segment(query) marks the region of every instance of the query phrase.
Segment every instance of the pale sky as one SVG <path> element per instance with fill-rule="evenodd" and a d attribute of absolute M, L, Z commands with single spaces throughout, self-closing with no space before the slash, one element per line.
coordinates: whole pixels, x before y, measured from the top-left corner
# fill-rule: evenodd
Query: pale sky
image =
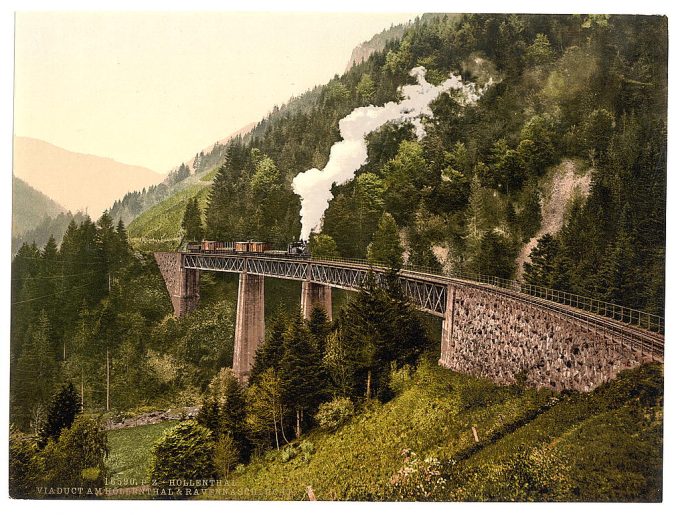
<path fill-rule="evenodd" d="M 384 13 L 209 13 L 205 12 L 139 13 L 114 13 L 20 12 L 16 14 L 14 134 L 44 140 L 68 150 L 108 157 L 125 163 L 144 166 L 163 173 L 246 124 L 262 119 L 272 108 L 343 71 L 355 46 L 385 28 L 412 19 L 416 14 Z"/>

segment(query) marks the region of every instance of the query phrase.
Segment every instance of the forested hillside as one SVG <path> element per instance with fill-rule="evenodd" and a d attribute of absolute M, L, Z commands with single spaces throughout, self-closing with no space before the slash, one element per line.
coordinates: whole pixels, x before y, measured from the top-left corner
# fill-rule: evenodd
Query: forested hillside
<path fill-rule="evenodd" d="M 401 39 L 323 87 L 311 109 L 286 112 L 260 124 L 254 137 L 230 143 L 226 159 L 215 179 L 206 211 L 206 235 L 216 239 L 268 239 L 277 243 L 297 238 L 299 202 L 289 187 L 293 176 L 312 167 L 323 168 L 332 144 L 339 139 L 338 121 L 358 106 L 396 100 L 398 86 L 409 82 L 408 71 L 415 65 L 426 66 L 428 82 L 439 83 L 453 71 L 481 84 L 494 80 L 476 105 L 461 105 L 453 94 L 442 94 L 432 105 L 433 116 L 425 122 L 426 136 L 419 141 L 409 125 L 386 125 L 368 136 L 368 160 L 349 183 L 333 187 L 333 199 L 323 218 L 322 239 L 344 257 L 365 258 L 383 213 L 393 216 L 412 264 L 505 277 L 513 276 L 518 251 L 540 229 L 540 180 L 564 158 L 573 158 L 594 169 L 589 197 L 571 203 L 563 229 L 540 240 L 527 279 L 534 283 L 659 313 L 663 310 L 663 280 L 665 228 L 666 72 L 665 18 L 632 16 L 518 16 L 466 15 L 461 19 L 442 16 L 415 23 Z M 445 262 L 435 259 L 432 246 L 444 247 Z"/>
<path fill-rule="evenodd" d="M 515 388 L 466 387 L 466 379 L 443 378 L 423 364 L 422 354 L 434 346 L 431 331 L 438 324 L 412 309 L 391 276 L 387 290 L 369 282 L 361 293 L 347 298 L 331 322 L 320 309 L 306 322 L 295 312 L 300 290 L 269 294 L 269 301 L 286 298 L 286 309 L 267 308 L 267 337 L 258 351 L 249 385 L 239 385 L 231 372 L 236 282 L 222 274 L 201 274 L 201 307 L 181 319 L 173 318 L 169 297 L 150 251 L 164 249 L 184 239 L 267 240 L 280 247 L 299 238 L 301 204 L 290 183 L 300 172 L 326 166 L 331 146 L 340 139 L 339 121 L 358 107 L 399 101 L 399 88 L 414 81 L 409 71 L 422 65 L 429 83 L 438 85 L 454 73 L 478 87 L 479 100 L 464 103 L 456 91 L 444 93 L 431 103 L 432 116 L 423 119 L 424 136 L 418 139 L 412 123 L 388 123 L 367 136 L 368 158 L 350 182 L 335 185 L 319 231 L 311 235 L 312 253 L 428 267 L 453 273 L 478 273 L 508 278 L 518 275 L 531 283 L 585 295 L 664 315 L 667 59 L 666 18 L 634 16 L 548 16 L 486 15 L 429 16 L 410 25 L 401 37 L 344 74 L 276 109 L 247 135 L 197 155 L 194 166 L 180 165 L 163 184 L 129 194 L 95 222 L 88 217 L 69 223 L 61 242 L 52 238 L 43 246 L 23 244 L 13 260 L 10 365 L 10 421 L 20 432 L 12 432 L 13 473 L 40 482 L 76 467 L 75 484 L 101 484 L 106 474 L 103 441 L 80 414 L 76 421 L 59 419 L 60 399 L 83 405 L 86 416 L 203 404 L 198 420 L 179 424 L 153 447 L 152 480 L 178 477 L 170 465 L 177 449 L 200 448 L 201 458 L 194 477 L 226 477 L 240 464 L 254 463 L 237 477 L 246 486 L 260 483 L 275 466 L 259 458 L 275 447 L 283 450 L 272 458 L 302 466 L 315 451 L 300 440 L 317 426 L 332 432 L 363 409 L 364 420 L 381 428 L 391 409 L 410 420 L 412 407 L 427 412 L 431 406 L 414 402 L 419 391 L 438 401 L 472 402 L 469 423 L 484 420 L 510 438 L 508 448 L 455 442 L 469 427 L 447 433 L 434 418 L 427 435 L 449 435 L 458 454 L 441 457 L 481 462 L 481 483 L 448 467 L 446 499 L 513 499 L 508 481 L 532 480 L 538 500 L 546 481 L 561 480 L 573 499 L 581 489 L 600 499 L 658 499 L 658 482 L 642 479 L 660 468 L 660 454 L 623 479 L 611 463 L 631 463 L 630 456 L 615 456 L 603 468 L 616 479 L 610 488 L 588 485 L 577 460 L 565 461 L 558 451 L 580 445 L 579 435 L 597 434 L 610 419 L 617 426 L 592 448 L 604 462 L 617 438 L 638 425 L 646 438 L 634 452 L 658 451 L 662 400 L 657 369 L 636 375 L 605 392 L 605 405 L 565 394 L 554 412 L 551 393 Z M 562 223 L 540 237 L 524 271 L 515 269 L 520 250 L 542 229 L 541 206 L 555 177 L 568 169 L 589 174 L 589 193 L 569 198 Z M 502 417 L 537 417 L 563 411 L 569 416 L 529 427 L 531 446 L 514 469 L 508 461 L 516 427 Z M 394 454 L 381 459 L 381 489 L 396 474 L 390 495 L 416 498 Z M 97 459 L 71 467 L 69 457 L 81 438 L 97 438 Z M 316 435 L 312 444 L 332 446 L 315 464 L 323 474 L 339 441 Z M 403 426 L 416 452 L 437 450 L 437 440 L 420 446 L 420 432 Z M 377 498 L 389 491 L 353 490 L 344 497 Z M 421 455 L 408 455 L 426 476 L 430 472 Z M 357 442 L 361 431 L 350 423 L 348 441 Z M 363 466 L 361 452 L 351 452 L 352 466 Z M 542 463 L 566 465 L 552 476 Z M 451 389 L 460 387 L 474 397 L 469 401 Z"/>
<path fill-rule="evenodd" d="M 45 195 L 31 187 L 26 182 L 14 176 L 12 178 L 12 201 L 13 205 L 12 222 L 12 236 L 15 237 L 33 229 L 41 223 L 45 217 L 55 216 L 66 210 L 57 203 Z"/>

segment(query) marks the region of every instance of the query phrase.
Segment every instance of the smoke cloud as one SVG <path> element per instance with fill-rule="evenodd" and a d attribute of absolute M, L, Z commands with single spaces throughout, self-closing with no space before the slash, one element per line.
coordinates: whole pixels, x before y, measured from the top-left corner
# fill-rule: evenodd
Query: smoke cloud
<path fill-rule="evenodd" d="M 421 116 L 433 116 L 428 105 L 442 93 L 449 90 L 459 90 L 462 94 L 462 103 L 475 103 L 481 94 L 473 83 L 465 84 L 460 76 L 452 76 L 436 87 L 425 80 L 425 68 L 420 66 L 412 69 L 409 74 L 417 79 L 417 84 L 403 86 L 400 90 L 403 99 L 399 102 L 389 102 L 380 108 L 372 105 L 356 108 L 338 123 L 342 139 L 331 147 L 329 159 L 323 170 L 313 168 L 299 174 L 292 180 L 293 191 L 301 197 L 301 214 L 302 222 L 301 239 L 307 240 L 311 231 L 319 229 L 324 212 L 333 196 L 330 190 L 333 183 L 344 184 L 353 178 L 355 171 L 365 163 L 368 157 L 365 136 L 389 122 L 403 122 L 410 121 L 414 126 L 417 138 L 421 139 L 426 133 L 421 120 Z"/>

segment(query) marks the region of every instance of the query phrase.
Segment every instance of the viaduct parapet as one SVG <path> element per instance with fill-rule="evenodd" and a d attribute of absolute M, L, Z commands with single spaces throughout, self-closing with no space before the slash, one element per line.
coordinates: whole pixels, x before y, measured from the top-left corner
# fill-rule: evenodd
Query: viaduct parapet
<path fill-rule="evenodd" d="M 528 386 L 589 391 L 617 375 L 620 371 L 648 361 L 663 361 L 664 335 L 562 304 L 511 290 L 465 280 L 404 270 L 399 273 L 399 282 L 405 294 L 419 309 L 443 319 L 442 324 L 440 365 L 460 372 L 488 378 L 498 384 L 511 384 L 521 380 Z M 176 316 L 182 316 L 199 305 L 199 271 L 230 272 L 239 273 L 239 280 L 233 369 L 240 381 L 247 381 L 257 349 L 264 339 L 264 277 L 273 277 L 301 281 L 302 285 L 300 305 L 304 317 L 308 319 L 315 305 L 324 308 L 330 317 L 332 310 L 331 288 L 359 290 L 370 273 L 380 284 L 385 281 L 385 269 L 347 262 L 253 256 L 168 253 L 156 253 L 155 257 L 167 286 Z"/>

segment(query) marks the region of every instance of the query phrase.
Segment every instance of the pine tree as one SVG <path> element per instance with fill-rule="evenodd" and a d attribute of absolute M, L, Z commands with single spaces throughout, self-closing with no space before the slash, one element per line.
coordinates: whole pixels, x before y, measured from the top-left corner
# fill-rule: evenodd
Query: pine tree
<path fill-rule="evenodd" d="M 314 306 L 310 315 L 307 325 L 311 334 L 315 344 L 321 355 L 323 355 L 325 350 L 325 342 L 331 330 L 331 325 L 328 314 L 326 312 L 321 306 Z"/>
<path fill-rule="evenodd" d="M 185 210 L 181 226 L 184 231 L 185 238 L 190 241 L 200 241 L 203 237 L 203 231 L 201 210 L 198 203 L 198 199 L 195 197 L 188 201 Z"/>
<path fill-rule="evenodd" d="M 37 409 L 45 407 L 49 400 L 57 374 L 56 358 L 52 341 L 50 340 L 51 326 L 46 313 L 42 311 L 37 320 L 29 330 L 30 335 L 27 340 L 15 367 L 11 370 L 13 387 L 14 409 L 21 426 L 27 426 L 32 413 Z M 33 428 L 37 432 L 38 426 Z"/>
<path fill-rule="evenodd" d="M 39 438 L 38 445 L 41 448 L 45 446 L 50 438 L 58 439 L 62 430 L 70 428 L 81 408 L 81 400 L 72 383 L 69 383 L 62 387 L 60 391 L 53 395 L 48 407 L 46 417 L 44 423 L 39 429 L 38 434 Z"/>
<path fill-rule="evenodd" d="M 532 285 L 543 286 L 552 289 L 555 282 L 555 263 L 559 250 L 559 242 L 550 234 L 544 234 L 538 241 L 536 247 L 530 252 L 530 262 L 524 263 L 524 273 L 523 278 L 525 282 Z"/>
<path fill-rule="evenodd" d="M 475 175 L 470 184 L 470 190 L 469 203 L 466 212 L 466 232 L 465 236 L 466 242 L 466 246 L 469 255 L 473 255 L 478 251 L 482 238 L 486 222 L 485 218 L 482 189 L 479 177 Z"/>
<path fill-rule="evenodd" d="M 280 366 L 280 371 L 283 390 L 283 403 L 295 411 L 295 436 L 300 437 L 302 428 L 311 417 L 318 404 L 323 400 L 325 392 L 324 376 L 321 364 L 321 355 L 309 330 L 302 319 L 301 313 L 291 319 L 284 335 L 284 352 Z"/>
<path fill-rule="evenodd" d="M 480 243 L 478 252 L 472 257 L 471 264 L 471 268 L 473 272 L 483 275 L 508 279 L 512 277 L 515 269 L 515 250 L 511 241 L 494 231 L 488 231 L 483 236 Z"/>
<path fill-rule="evenodd" d="M 399 234 L 398 228 L 394 219 L 389 213 L 385 212 L 381 217 L 371 243 L 368 248 L 368 258 L 371 263 L 382 264 L 398 269 L 403 265 L 403 256 L 404 250 L 401 244 Z"/>
<path fill-rule="evenodd" d="M 256 350 L 254 361 L 249 378 L 251 384 L 255 382 L 258 376 L 266 370 L 270 368 L 278 370 L 284 351 L 284 334 L 288 325 L 288 315 L 281 305 L 267 325 L 267 333 L 264 341 Z"/>
<path fill-rule="evenodd" d="M 219 407 L 220 419 L 219 434 L 232 437 L 237 448 L 240 461 L 245 463 L 250 455 L 250 445 L 247 437 L 247 433 L 245 424 L 246 412 L 245 392 L 241 384 L 239 383 L 232 370 L 227 368 L 222 371 L 226 376 L 223 382 L 221 403 Z"/>

